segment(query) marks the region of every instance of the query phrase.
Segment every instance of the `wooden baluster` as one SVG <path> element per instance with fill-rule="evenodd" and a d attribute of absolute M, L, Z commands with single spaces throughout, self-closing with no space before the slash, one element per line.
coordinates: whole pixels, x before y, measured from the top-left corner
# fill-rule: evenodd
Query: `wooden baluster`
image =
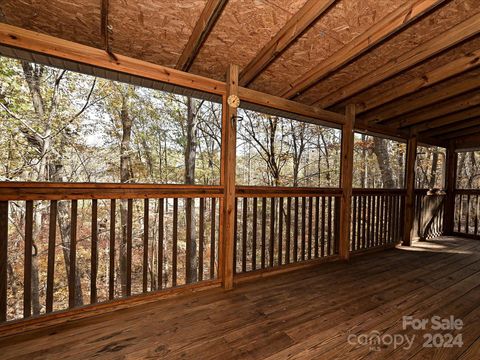
<path fill-rule="evenodd" d="M 132 251 L 133 229 L 133 200 L 128 198 L 127 205 L 127 255 L 126 263 L 127 269 L 127 276 L 126 291 L 127 297 L 131 295 L 132 271 Z"/>
<path fill-rule="evenodd" d="M 394 201 L 394 197 L 393 196 L 389 196 L 389 215 L 390 219 L 389 228 L 389 237 L 390 243 L 394 242 L 393 225 L 395 219 L 394 218 L 393 210 L 394 206 L 393 201 Z"/>
<path fill-rule="evenodd" d="M 242 266 L 242 272 L 246 272 L 247 258 L 247 239 L 248 231 L 247 227 L 248 223 L 248 198 L 244 196 L 243 201 L 242 208 L 243 212 L 242 217 Z"/>
<path fill-rule="evenodd" d="M 212 198 L 211 201 L 211 223 L 210 246 L 210 277 L 212 280 L 215 276 L 215 265 L 216 243 L 216 235 L 215 237 L 216 231 L 216 198 Z"/>
<path fill-rule="evenodd" d="M 381 217 L 380 212 L 380 205 L 381 195 L 378 195 L 376 198 L 376 226 L 375 241 L 375 245 L 378 246 L 380 245 L 380 238 L 379 240 L 380 232 Z"/>
<path fill-rule="evenodd" d="M 333 221 L 334 233 L 334 244 L 333 242 L 334 248 L 333 253 L 340 256 L 340 239 L 341 233 L 340 228 L 341 224 L 340 220 L 341 220 L 341 204 L 342 198 L 337 196 L 333 197 L 334 217 Z M 350 246 L 348 241 L 348 248 L 343 251 L 348 254 L 348 256 L 344 254 L 343 259 L 349 259 L 349 250 Z M 344 209 L 347 211 L 351 211 L 351 203 L 348 209 Z M 351 216 L 348 216 L 348 221 L 351 222 Z M 348 237 L 350 233 L 350 229 L 348 230 Z M 345 219 L 341 221 L 346 221 Z M 350 200 L 351 202 L 351 195 Z M 341 235 L 344 236 L 346 235 Z"/>
<path fill-rule="evenodd" d="M 372 230 L 371 234 L 372 240 L 372 247 L 375 247 L 376 245 L 376 236 L 377 218 L 376 209 L 377 197 L 376 195 L 372 195 Z"/>
<path fill-rule="evenodd" d="M 461 233 L 461 227 L 463 208 L 463 195 L 459 195 L 458 197 L 459 201 L 458 221 L 457 228 L 457 232 L 460 233 Z"/>
<path fill-rule="evenodd" d="M 279 209 L 279 219 L 278 240 L 278 265 L 281 266 L 282 264 L 283 248 L 282 244 L 283 240 L 283 216 L 284 198 L 282 197 L 280 198 Z"/>
<path fill-rule="evenodd" d="M 69 284 L 69 308 L 72 308 L 76 306 L 75 297 L 76 295 L 75 290 L 76 268 L 76 252 L 77 230 L 78 200 L 72 200 L 71 205 L 71 223 L 70 246 L 70 261 Z"/>
<path fill-rule="evenodd" d="M 178 198 L 173 198 L 173 226 L 172 230 L 173 234 L 172 247 L 172 287 L 177 287 L 177 264 L 178 242 Z"/>
<path fill-rule="evenodd" d="M 31 294 L 32 290 L 31 286 L 32 274 L 32 258 L 33 236 L 33 201 L 29 200 L 30 201 L 26 201 L 25 224 L 25 237 L 24 260 L 24 289 L 23 314 L 24 318 L 31 317 Z"/>
<path fill-rule="evenodd" d="M 298 260 L 298 232 L 299 212 L 299 199 L 300 198 L 296 197 L 294 207 L 295 205 L 294 212 L 294 224 L 293 245 L 293 262 L 297 262 Z"/>
<path fill-rule="evenodd" d="M 285 255 L 285 263 L 288 264 L 290 263 L 291 240 L 291 206 L 292 198 L 288 196 L 287 201 L 286 224 L 286 234 Z"/>
<path fill-rule="evenodd" d="M 357 226 L 358 221 L 357 216 L 357 197 L 355 194 L 352 198 L 353 205 L 352 208 L 353 213 L 352 218 L 352 223 L 351 242 L 351 250 L 353 251 L 357 250 L 356 244 Z"/>
<path fill-rule="evenodd" d="M 321 257 L 324 257 L 325 255 L 325 235 L 326 229 L 325 225 L 326 219 L 326 197 L 324 196 L 322 196 L 322 208 L 321 206 L 322 212 L 322 223 L 321 242 Z"/>
<path fill-rule="evenodd" d="M 380 238 L 379 245 L 384 245 L 385 241 L 385 195 L 381 195 L 381 205 L 380 224 Z"/>
<path fill-rule="evenodd" d="M 238 199 L 236 196 L 234 203 L 234 232 L 233 237 L 234 235 L 233 244 L 233 274 L 236 274 L 237 270 L 237 264 L 238 238 Z"/>
<path fill-rule="evenodd" d="M 471 207 L 470 204 L 470 194 L 468 194 L 466 200 L 467 198 L 466 205 L 467 205 L 466 210 L 467 210 L 466 213 L 465 232 L 465 234 L 469 234 L 469 230 L 470 214 Z"/>
<path fill-rule="evenodd" d="M 158 247 L 157 274 L 158 280 L 157 289 L 161 290 L 163 287 L 164 277 L 163 279 L 164 255 L 164 230 L 165 232 L 164 223 L 164 204 L 165 200 L 162 198 L 158 200 L 158 221 L 159 225 L 158 236 Z"/>
<path fill-rule="evenodd" d="M 145 294 L 148 290 L 148 251 L 149 249 L 148 245 L 149 239 L 149 200 L 147 197 L 144 201 L 144 219 L 143 224 L 144 222 L 143 237 L 143 264 L 142 269 L 143 273 L 142 280 L 142 289 Z"/>
<path fill-rule="evenodd" d="M 275 249 L 274 245 L 275 241 L 275 218 L 276 214 L 275 209 L 276 206 L 274 197 L 271 198 L 270 211 L 270 232 L 269 253 L 269 266 L 272 267 L 274 266 L 274 253 Z"/>
<path fill-rule="evenodd" d="M 115 245 L 116 235 L 115 237 L 116 229 L 116 200 L 111 198 L 110 215 L 110 232 L 109 255 L 109 300 L 113 299 L 115 295 Z"/>
<path fill-rule="evenodd" d="M 309 196 L 308 201 L 309 206 L 308 209 L 308 248 L 307 246 L 308 257 L 309 261 L 312 257 L 312 246 L 313 226 L 313 198 Z"/>
<path fill-rule="evenodd" d="M 185 280 L 186 284 L 192 283 L 192 277 L 191 275 L 193 270 L 192 267 L 192 257 L 193 253 L 192 234 L 192 213 L 194 213 L 194 199 L 186 198 L 184 201 L 185 214 L 186 224 L 186 229 L 185 236 L 186 240 L 185 263 Z"/>
<path fill-rule="evenodd" d="M 367 197 L 367 228 L 366 232 L 367 236 L 367 248 L 370 248 L 372 245 L 371 231 L 372 223 L 372 221 L 373 223 L 371 214 L 372 206 L 372 197 L 373 196 L 369 195 Z"/>
<path fill-rule="evenodd" d="M 327 232 L 328 236 L 327 245 L 327 254 L 328 256 L 332 255 L 332 249 L 331 245 L 332 241 L 332 197 L 330 196 L 328 196 L 328 223 L 327 221 L 328 227 Z"/>
<path fill-rule="evenodd" d="M 304 196 L 302 199 L 302 212 L 301 231 L 301 260 L 304 261 L 305 259 L 305 255 L 306 235 L 306 199 Z"/>
<path fill-rule="evenodd" d="M 365 195 L 363 195 L 362 198 L 362 249 L 365 249 L 367 246 L 367 239 L 366 235 L 367 225 L 367 215 L 366 217 L 367 211 L 367 205 L 366 200 L 367 200 Z"/>
<path fill-rule="evenodd" d="M 255 198 L 253 198 L 253 212 L 252 217 L 253 215 L 252 228 L 252 270 L 256 270 L 256 264 L 257 258 L 256 260 L 257 242 L 257 221 L 258 213 L 257 215 L 258 209 L 258 200 L 255 196 Z"/>
<path fill-rule="evenodd" d="M 320 206 L 319 201 L 320 203 L 320 197 L 316 196 L 315 209 L 315 246 L 314 257 L 317 258 L 319 257 L 319 216 Z"/>
<path fill-rule="evenodd" d="M 9 206 L 8 201 L 0 201 L 0 322 L 3 322 L 7 320 L 7 282 L 8 244 L 8 208 Z"/>
<path fill-rule="evenodd" d="M 198 262 L 198 280 L 201 281 L 203 280 L 204 264 L 203 265 L 204 259 L 204 245 L 205 237 L 204 239 L 205 225 L 205 198 L 200 198 L 199 227 L 199 239 Z"/>
<path fill-rule="evenodd" d="M 478 228 L 479 204 L 479 196 L 477 195 L 474 197 L 476 198 L 475 215 L 475 221 L 474 228 L 475 226 L 474 235 L 477 236 L 478 236 Z"/>
<path fill-rule="evenodd" d="M 92 202 L 91 225 L 91 261 L 90 294 L 90 303 L 93 304 L 97 302 L 97 286 L 98 260 L 98 251 L 97 247 L 98 241 L 98 200 L 93 198 Z"/>
<path fill-rule="evenodd" d="M 49 217 L 49 233 L 48 248 L 47 271 L 47 277 L 46 300 L 46 313 L 49 313 L 53 311 L 53 300 L 55 264 L 56 231 L 57 227 L 56 225 L 57 217 L 57 200 L 53 200 L 50 202 Z"/>
<path fill-rule="evenodd" d="M 265 260 L 266 254 L 266 214 L 267 200 L 266 198 L 262 198 L 262 225 L 261 252 L 261 268 L 263 269 L 265 268 L 266 258 Z"/>

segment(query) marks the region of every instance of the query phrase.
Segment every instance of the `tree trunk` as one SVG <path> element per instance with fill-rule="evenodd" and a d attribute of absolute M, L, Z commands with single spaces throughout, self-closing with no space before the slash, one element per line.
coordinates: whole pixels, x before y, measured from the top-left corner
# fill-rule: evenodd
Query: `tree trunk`
<path fill-rule="evenodd" d="M 430 175 L 429 188 L 432 189 L 435 187 L 436 181 L 436 171 L 437 171 L 439 155 L 437 150 L 434 150 L 432 154 L 432 159 Z"/>
<path fill-rule="evenodd" d="M 394 180 L 392 174 L 392 169 L 389 158 L 388 154 L 387 143 L 384 139 L 378 137 L 374 137 L 374 152 L 377 158 L 378 163 L 382 178 L 383 186 L 385 188 L 394 188 L 395 186 Z"/>
<path fill-rule="evenodd" d="M 195 180 L 196 140 L 197 124 L 196 101 L 189 97 L 187 99 L 187 114 L 186 133 L 185 156 L 185 183 L 193 185 Z M 198 258 L 197 249 L 195 212 L 194 199 L 186 199 L 186 214 L 187 230 L 191 231 L 187 234 L 186 253 L 187 258 L 186 269 L 186 282 L 191 283 L 196 282 L 198 278 Z"/>

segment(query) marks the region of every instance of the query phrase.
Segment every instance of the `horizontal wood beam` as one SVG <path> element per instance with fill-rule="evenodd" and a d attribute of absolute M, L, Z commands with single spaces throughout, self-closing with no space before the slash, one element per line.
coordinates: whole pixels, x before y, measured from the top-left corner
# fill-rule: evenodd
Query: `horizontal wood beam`
<path fill-rule="evenodd" d="M 468 128 L 475 126 L 479 126 L 480 128 L 480 119 L 479 117 L 468 120 L 465 120 L 458 123 L 454 123 L 437 129 L 428 131 L 428 136 L 433 137 L 452 132 Z"/>
<path fill-rule="evenodd" d="M 400 31 L 420 16 L 433 9 L 446 0 L 418 0 L 413 2 L 408 2 L 402 5 L 363 33 L 354 39 L 330 57 L 322 61 L 316 66 L 300 76 L 286 88 L 279 93 L 280 97 L 292 98 L 300 94 L 309 88 L 334 72 L 363 54 L 368 50 L 382 41 Z"/>
<path fill-rule="evenodd" d="M 480 75 L 476 72 L 466 77 L 462 77 L 452 84 L 450 83 L 446 84 L 436 91 L 430 91 L 425 94 L 419 93 L 412 96 L 407 99 L 403 99 L 396 102 L 391 103 L 363 116 L 362 119 L 367 122 L 380 122 L 397 117 L 403 114 L 446 100 L 467 92 L 480 88 Z"/>
<path fill-rule="evenodd" d="M 453 141 L 454 147 L 454 148 L 458 150 L 473 149 L 479 149 L 480 147 L 480 133 L 476 133 L 463 137 L 457 138 Z"/>
<path fill-rule="evenodd" d="M 315 104 L 323 108 L 327 108 L 351 97 L 383 81 L 444 51 L 480 33 L 480 12 L 446 31 L 436 37 L 389 61 L 381 67 L 361 77 L 356 80 L 318 100 Z"/>
<path fill-rule="evenodd" d="M 239 87 L 239 97 L 244 101 L 259 105 L 289 112 L 321 121 L 333 123 L 339 125 L 343 125 L 345 122 L 345 115 L 329 111 L 316 107 L 310 106 L 289 100 L 243 87 Z"/>
<path fill-rule="evenodd" d="M 208 0 L 200 16 L 184 49 L 177 63 L 176 68 L 183 71 L 188 71 L 193 63 L 202 45 L 210 33 L 215 24 L 222 13 L 223 9 L 228 1 L 229 0 Z"/>
<path fill-rule="evenodd" d="M 326 11 L 336 0 L 308 0 L 305 4 L 284 26 L 256 55 L 245 67 L 240 74 L 240 86 L 246 86 L 250 83 L 273 61 Z"/>
<path fill-rule="evenodd" d="M 431 119 L 427 122 L 415 125 L 410 128 L 417 133 L 425 132 L 441 127 L 453 124 L 469 119 L 480 116 L 480 106 L 474 107 L 464 110 L 443 116 L 433 119 Z"/>
<path fill-rule="evenodd" d="M 471 93 L 465 94 L 436 105 L 427 108 L 423 108 L 394 119 L 388 121 L 387 123 L 392 126 L 407 127 L 446 115 L 478 105 L 480 105 L 480 91 L 476 91 L 475 93 Z"/>
<path fill-rule="evenodd" d="M 438 135 L 439 138 L 443 140 L 449 140 L 470 135 L 475 134 L 480 132 L 480 125 L 476 124 L 469 127 L 455 131 L 451 131 L 447 133 L 440 135 Z"/>
<path fill-rule="evenodd" d="M 467 71 L 475 68 L 480 65 L 480 49 L 469 53 L 465 54 L 459 58 L 435 69 L 431 71 L 424 72 L 422 75 L 399 86 L 387 91 L 379 93 L 378 95 L 367 99 L 357 105 L 359 114 L 366 112 L 387 103 L 404 96 L 414 93 Z"/>

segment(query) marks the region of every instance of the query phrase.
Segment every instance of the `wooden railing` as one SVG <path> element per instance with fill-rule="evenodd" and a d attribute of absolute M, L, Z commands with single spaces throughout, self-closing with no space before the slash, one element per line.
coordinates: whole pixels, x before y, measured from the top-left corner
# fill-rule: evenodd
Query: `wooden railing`
<path fill-rule="evenodd" d="M 353 189 L 352 204 L 352 220 L 350 236 L 351 241 L 350 250 L 354 252 L 395 244 L 401 241 L 403 227 L 403 210 L 405 198 L 405 190 L 369 189 Z"/>
<path fill-rule="evenodd" d="M 415 191 L 414 214 L 413 238 L 419 240 L 425 240 L 437 237 L 444 234 L 444 225 L 443 221 L 444 217 L 446 198 L 445 192 L 441 190 L 416 189 Z"/>
<path fill-rule="evenodd" d="M 69 308 L 151 292 L 217 277 L 219 226 L 219 198 L 223 196 L 223 188 L 219 186 L 166 186 L 123 184 L 4 183 L 0 183 L 0 321 L 23 318 Z M 191 250 L 193 241 L 197 243 L 196 252 Z"/>
<path fill-rule="evenodd" d="M 332 256 L 338 254 L 339 216 L 341 189 L 302 188 L 236 187 L 236 208 L 234 265 L 236 274 L 258 270 L 276 268 L 286 265 Z"/>
<path fill-rule="evenodd" d="M 476 237 L 480 236 L 480 227 L 479 223 L 480 211 L 480 190 L 468 189 L 456 189 L 455 194 L 454 228 L 454 232 L 458 234 Z"/>

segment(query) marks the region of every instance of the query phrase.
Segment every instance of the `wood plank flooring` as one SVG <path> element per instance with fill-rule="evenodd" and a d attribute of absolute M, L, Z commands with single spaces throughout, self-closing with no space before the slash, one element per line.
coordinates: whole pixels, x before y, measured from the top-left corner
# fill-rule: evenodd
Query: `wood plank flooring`
<path fill-rule="evenodd" d="M 355 257 L 348 263 L 327 263 L 317 267 L 243 283 L 229 293 L 218 289 L 177 297 L 66 324 L 35 332 L 0 339 L 0 359 L 262 359 L 480 359 L 480 241 L 457 238 L 443 238 L 427 242 L 417 243 L 412 247 L 389 250 Z M 435 315 L 445 319 L 451 316 L 463 320 L 463 328 L 459 330 L 432 331 L 429 324 L 425 331 L 402 328 L 402 318 L 406 314 L 418 319 L 430 319 Z M 440 333 L 443 340 L 448 332 L 452 335 L 462 334 L 463 347 L 423 347 L 425 332 Z M 404 339 L 415 337 L 408 349 L 388 343 L 393 336 Z M 362 334 L 378 334 L 381 340 L 379 344 L 364 344 Z"/>

